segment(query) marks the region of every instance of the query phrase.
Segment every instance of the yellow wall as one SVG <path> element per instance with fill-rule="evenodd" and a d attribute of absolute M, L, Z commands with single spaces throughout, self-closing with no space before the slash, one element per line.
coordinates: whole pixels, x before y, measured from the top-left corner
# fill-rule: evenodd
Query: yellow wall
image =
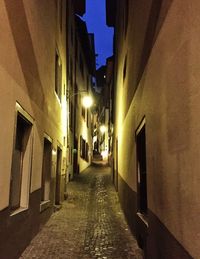
<path fill-rule="evenodd" d="M 14 136 L 15 106 L 17 101 L 21 105 L 26 112 L 29 113 L 34 120 L 34 133 L 33 156 L 31 183 L 31 193 L 41 187 L 41 178 L 43 147 L 44 133 L 48 134 L 53 140 L 53 145 L 56 150 L 58 141 L 63 146 L 63 138 L 66 134 L 62 125 L 62 109 L 65 109 L 65 102 L 66 98 L 63 97 L 63 102 L 60 104 L 54 90 L 55 84 L 55 52 L 57 47 L 62 58 L 63 82 L 63 86 L 66 82 L 65 73 L 66 69 L 65 60 L 66 55 L 65 44 L 65 29 L 61 33 L 57 25 L 55 1 L 22 1 L 20 0 L 15 2 L 7 1 L 0 2 L 0 36 L 1 40 L 0 49 L 0 120 L 1 124 L 0 131 L 0 139 L 2 148 L 0 150 L 0 194 L 1 198 L 0 203 L 0 210 L 8 206 L 9 200 L 10 177 Z M 65 11 L 66 3 L 63 0 L 63 29 L 65 25 L 66 15 Z M 55 158 L 53 157 L 54 162 L 52 164 L 53 167 L 52 176 L 55 176 Z M 65 155 L 65 147 L 63 147 L 63 159 Z M 64 167 L 62 173 L 66 172 Z"/>
<path fill-rule="evenodd" d="M 147 172 L 148 182 L 148 206 L 158 217 L 175 237 L 195 259 L 200 257 L 199 239 L 200 227 L 200 222 L 196 220 L 200 212 L 199 195 L 199 186 L 200 182 L 199 173 L 200 166 L 199 161 L 200 143 L 199 139 L 200 125 L 198 118 L 200 112 L 199 89 L 200 76 L 199 71 L 200 49 L 199 45 L 200 25 L 200 2 L 196 0 L 191 2 L 180 0 L 174 0 L 166 13 L 167 1 L 163 2 L 161 13 L 166 15 L 152 50 L 150 58 L 135 94 L 128 107 L 126 96 L 132 91 L 134 79 L 134 71 L 138 67 L 131 62 L 138 47 L 133 48 L 133 42 L 141 41 L 137 44 L 142 45 L 141 37 L 137 39 L 134 34 L 134 24 L 132 12 L 133 8 L 131 0 L 128 33 L 126 39 L 121 38 L 120 29 L 117 35 L 119 38 L 117 62 L 117 74 L 116 134 L 119 140 L 119 163 L 118 167 L 120 175 L 134 191 L 137 191 L 136 184 L 136 161 L 135 132 L 143 117 L 146 117 Z M 128 51 L 127 76 L 123 83 L 123 60 Z M 137 5 L 144 9 L 143 2 L 137 1 Z"/>

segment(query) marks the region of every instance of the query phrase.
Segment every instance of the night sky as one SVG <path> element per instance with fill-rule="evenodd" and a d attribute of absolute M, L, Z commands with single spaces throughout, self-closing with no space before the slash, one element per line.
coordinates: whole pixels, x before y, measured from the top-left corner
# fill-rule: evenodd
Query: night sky
<path fill-rule="evenodd" d="M 86 13 L 83 17 L 87 24 L 88 32 L 90 33 L 94 33 L 95 35 L 95 48 L 97 55 L 98 53 L 97 62 L 97 68 L 102 65 L 106 64 L 106 58 L 112 55 L 112 48 L 113 32 L 113 28 L 107 27 L 106 24 L 106 17 L 105 0 L 86 0 Z"/>

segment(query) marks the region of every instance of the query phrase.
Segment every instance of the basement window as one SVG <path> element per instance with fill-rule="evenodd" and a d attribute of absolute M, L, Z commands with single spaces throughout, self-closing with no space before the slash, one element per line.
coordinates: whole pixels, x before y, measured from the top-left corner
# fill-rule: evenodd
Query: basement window
<path fill-rule="evenodd" d="M 146 161 L 146 142 L 145 123 L 145 118 L 140 125 L 136 132 L 136 139 L 137 159 L 137 198 L 138 212 L 144 215 L 147 215 L 147 180 Z"/>
<path fill-rule="evenodd" d="M 31 117 L 17 104 L 17 117 L 16 122 L 15 141 L 13 153 L 12 164 L 11 175 L 10 198 L 10 207 L 12 211 L 20 211 L 28 208 L 29 196 L 30 181 L 31 171 L 32 149 L 33 142 L 32 139 L 32 129 L 33 121 Z"/>

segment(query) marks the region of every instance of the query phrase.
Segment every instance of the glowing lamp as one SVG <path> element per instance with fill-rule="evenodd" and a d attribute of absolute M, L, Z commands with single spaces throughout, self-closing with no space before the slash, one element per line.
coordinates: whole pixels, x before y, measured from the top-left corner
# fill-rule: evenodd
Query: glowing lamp
<path fill-rule="evenodd" d="M 84 96 L 82 100 L 82 103 L 85 108 L 90 108 L 91 107 L 93 103 L 93 98 L 92 100 L 91 96 Z"/>
<path fill-rule="evenodd" d="M 100 127 L 100 131 L 101 133 L 105 133 L 107 129 L 105 125 L 101 125 Z"/>

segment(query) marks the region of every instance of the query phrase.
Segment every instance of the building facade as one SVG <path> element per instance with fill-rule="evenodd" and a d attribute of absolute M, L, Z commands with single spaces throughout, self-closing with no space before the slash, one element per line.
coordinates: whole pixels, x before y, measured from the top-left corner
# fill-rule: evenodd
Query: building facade
<path fill-rule="evenodd" d="M 58 209 L 65 197 L 67 183 L 69 179 L 70 170 L 77 170 L 78 164 L 81 172 L 91 163 L 92 141 L 90 130 L 91 111 L 86 109 L 84 118 L 81 114 L 81 97 L 75 94 L 82 90 L 90 91 L 92 84 L 91 76 L 93 72 L 88 69 L 87 57 L 85 57 L 84 49 L 78 35 L 78 30 L 74 14 L 83 15 L 85 8 L 85 1 L 50 0 L 46 1 L 5 1 L 0 2 L 0 35 L 1 39 L 0 54 L 0 142 L 2 147 L 0 153 L 0 258 L 19 258 L 20 254 L 50 216 L 54 210 Z M 81 158 L 80 135 L 85 142 L 81 144 L 84 152 Z M 88 44 L 92 47 L 93 41 L 88 35 Z M 73 165 L 75 157 L 77 153 L 77 164 Z M 80 103 L 76 109 L 76 102 Z M 80 79 L 80 74 L 84 75 Z"/>
<path fill-rule="evenodd" d="M 68 135 L 67 143 L 68 171 L 69 179 L 72 179 L 74 175 L 82 171 L 90 165 L 92 157 L 92 143 L 91 120 L 92 113 L 90 108 L 85 108 L 82 102 L 84 97 L 88 95 L 92 96 L 92 77 L 94 76 L 95 64 L 94 35 L 88 33 L 86 24 L 81 17 L 85 12 L 85 1 L 68 1 L 70 7 L 68 10 L 68 38 L 67 42 L 68 50 L 68 55 L 67 62 L 68 66 L 67 73 L 68 82 L 67 87 L 68 97 L 67 95 L 68 103 L 68 110 L 67 137 Z"/>
<path fill-rule="evenodd" d="M 144 250 L 146 258 L 200 258 L 199 240 L 200 224 L 196 217 L 200 213 L 199 196 L 199 152 L 200 148 L 199 137 L 199 123 L 196 117 L 200 112 L 199 96 L 200 92 L 198 85 L 200 79 L 198 71 L 199 63 L 199 33 L 200 27 L 199 18 L 200 2 L 195 0 L 191 3 L 182 0 L 166 1 L 149 1 L 145 0 L 139 1 L 117 1 L 107 0 L 107 25 L 115 27 L 115 68 L 113 81 L 115 89 L 115 108 L 113 144 L 114 164 L 114 181 L 119 193 L 121 203 L 129 223 L 137 238 L 139 244 Z"/>

